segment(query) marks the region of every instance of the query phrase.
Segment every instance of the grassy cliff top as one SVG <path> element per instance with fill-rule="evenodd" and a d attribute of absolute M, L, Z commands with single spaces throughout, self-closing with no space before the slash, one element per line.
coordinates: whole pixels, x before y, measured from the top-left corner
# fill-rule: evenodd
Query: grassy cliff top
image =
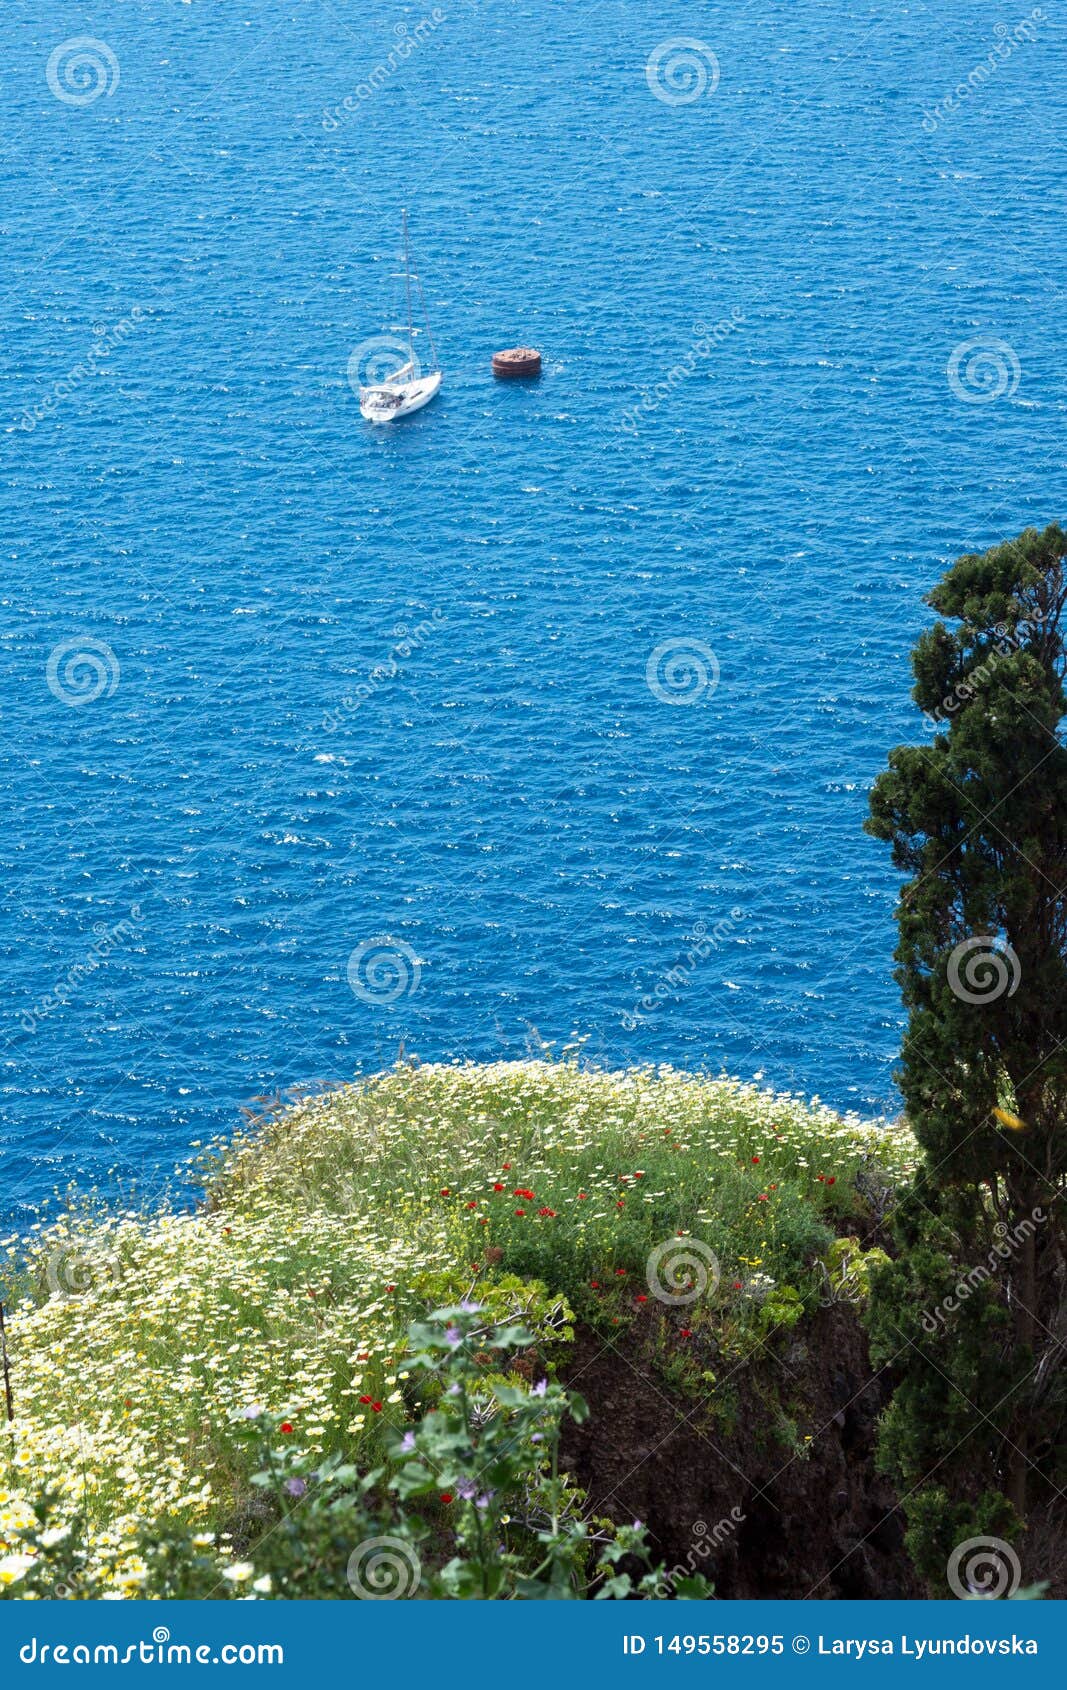
<path fill-rule="evenodd" d="M 140 1529 L 168 1516 L 198 1526 L 208 1543 L 226 1532 L 248 1492 L 247 1453 L 233 1429 L 252 1406 L 283 1416 L 308 1451 L 341 1451 L 364 1467 L 380 1457 L 385 1429 L 403 1425 L 408 1413 L 405 1334 L 413 1318 L 472 1291 L 489 1308 L 534 1281 L 544 1349 L 571 1319 L 620 1326 L 663 1308 L 663 1343 L 681 1348 L 701 1320 L 741 1333 L 779 1292 L 809 1303 L 833 1236 L 869 1224 L 879 1198 L 908 1176 L 915 1148 L 906 1129 L 844 1119 L 815 1103 L 665 1069 L 607 1073 L 533 1061 L 404 1067 L 274 1112 L 207 1153 L 208 1200 L 188 1214 L 65 1216 L 27 1245 L 9 1242 L 9 1346 L 15 1418 L 0 1438 L 0 1582 L 19 1579 L 20 1539 L 50 1487 L 53 1529 L 78 1521 L 93 1543 L 88 1593 L 139 1594 L 145 1568 L 132 1543 Z"/>

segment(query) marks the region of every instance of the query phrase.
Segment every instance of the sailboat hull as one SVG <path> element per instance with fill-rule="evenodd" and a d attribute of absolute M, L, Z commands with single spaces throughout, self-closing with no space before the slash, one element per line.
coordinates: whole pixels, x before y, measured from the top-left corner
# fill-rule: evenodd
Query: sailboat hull
<path fill-rule="evenodd" d="M 378 425 L 386 424 L 420 409 L 432 400 L 442 384 L 442 372 L 434 371 L 411 381 L 393 381 L 360 390 L 360 411 L 365 420 Z"/>

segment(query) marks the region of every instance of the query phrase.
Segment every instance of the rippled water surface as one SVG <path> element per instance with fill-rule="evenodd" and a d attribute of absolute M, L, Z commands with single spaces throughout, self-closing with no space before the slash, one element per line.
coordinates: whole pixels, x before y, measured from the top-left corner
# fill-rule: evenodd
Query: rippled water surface
<path fill-rule="evenodd" d="M 891 1109 L 900 1020 L 892 967 L 894 878 L 883 849 L 861 834 L 867 789 L 893 743 L 923 732 L 908 699 L 908 650 L 925 619 L 921 599 L 950 557 L 1063 514 L 1063 31 L 1056 15 L 947 1 L 726 6 L 442 0 L 442 5 L 150 4 L 20 6 L 5 52 L 2 187 L 3 665 L 3 1022 L 0 1210 L 16 1216 L 56 1184 L 122 1170 L 150 1182 L 257 1093 L 350 1076 L 408 1053 L 496 1058 L 581 1036 L 596 1059 L 721 1067 L 863 1110 Z M 401 205 L 407 205 L 446 383 L 433 406 L 385 433 L 362 424 L 347 373 L 351 354 L 392 320 Z M 539 384 L 493 384 L 491 351 L 521 342 L 544 350 Z"/>

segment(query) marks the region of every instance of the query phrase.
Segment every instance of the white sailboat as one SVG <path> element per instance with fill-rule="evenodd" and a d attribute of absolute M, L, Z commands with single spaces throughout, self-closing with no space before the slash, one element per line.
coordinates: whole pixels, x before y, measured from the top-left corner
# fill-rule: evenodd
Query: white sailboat
<path fill-rule="evenodd" d="M 438 392 L 443 378 L 437 359 L 420 280 L 412 262 L 405 210 L 403 214 L 403 226 L 408 358 L 399 369 L 378 383 L 360 387 L 359 401 L 361 414 L 365 420 L 377 424 L 389 423 L 426 405 Z M 412 303 L 412 278 L 417 286 L 432 362 L 431 368 L 423 373 L 415 354 L 414 341 L 416 331 L 413 324 Z"/>

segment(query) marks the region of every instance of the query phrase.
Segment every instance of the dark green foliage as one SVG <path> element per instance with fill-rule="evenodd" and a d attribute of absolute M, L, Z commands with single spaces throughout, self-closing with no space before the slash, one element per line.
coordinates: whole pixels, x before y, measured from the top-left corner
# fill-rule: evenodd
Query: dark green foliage
<path fill-rule="evenodd" d="M 917 1565 L 941 1587 L 948 1539 L 992 1529 L 989 1521 L 1024 1517 L 1046 1494 L 1064 1403 L 1061 1351 L 1067 1302 L 1063 1193 L 1067 1128 L 1067 751 L 1063 745 L 1067 533 L 1052 527 L 957 561 L 929 599 L 942 620 L 921 636 L 914 653 L 915 700 L 938 731 L 928 745 L 895 749 L 872 794 L 869 832 L 891 844 L 894 864 L 908 876 L 898 904 L 898 978 L 909 1014 L 900 1077 L 909 1120 L 926 1157 L 913 1193 L 894 1218 L 900 1259 L 873 1276 L 872 1343 L 878 1361 L 893 1362 L 900 1380 L 883 1429 L 882 1458 L 905 1492 Z M 952 1496 L 952 1510 L 932 1499 Z"/>

